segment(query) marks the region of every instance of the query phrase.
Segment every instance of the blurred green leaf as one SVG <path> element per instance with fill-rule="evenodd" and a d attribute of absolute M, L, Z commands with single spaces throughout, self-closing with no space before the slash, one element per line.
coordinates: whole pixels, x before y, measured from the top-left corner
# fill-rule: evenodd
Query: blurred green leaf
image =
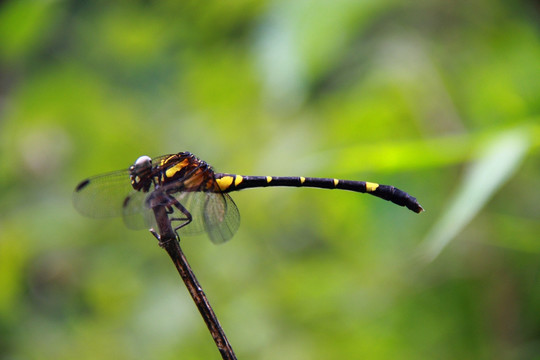
<path fill-rule="evenodd" d="M 478 159 L 471 164 L 448 207 L 424 239 L 426 261 L 433 261 L 456 235 L 468 224 L 500 187 L 514 175 L 523 159 L 531 147 L 530 129 L 521 127 L 512 131 L 506 131 L 485 144 L 478 152 Z"/>

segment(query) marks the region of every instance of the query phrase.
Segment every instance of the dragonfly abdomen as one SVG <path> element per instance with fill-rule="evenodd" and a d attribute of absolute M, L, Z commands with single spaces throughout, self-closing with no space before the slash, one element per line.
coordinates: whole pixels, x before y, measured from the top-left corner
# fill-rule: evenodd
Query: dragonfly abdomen
<path fill-rule="evenodd" d="M 367 193 L 405 207 L 417 213 L 423 212 L 423 209 L 414 197 L 399 189 L 389 185 L 381 185 L 376 183 L 360 181 L 344 180 L 332 178 L 290 177 L 256 176 L 247 176 L 217 173 L 215 177 L 219 187 L 222 192 L 229 192 L 249 188 L 282 186 L 289 187 L 305 187 L 348 190 L 363 193 Z"/>

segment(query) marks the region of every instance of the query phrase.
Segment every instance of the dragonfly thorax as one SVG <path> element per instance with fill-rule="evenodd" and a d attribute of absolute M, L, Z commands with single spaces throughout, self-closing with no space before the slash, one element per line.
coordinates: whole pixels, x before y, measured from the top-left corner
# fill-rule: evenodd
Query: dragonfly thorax
<path fill-rule="evenodd" d="M 148 192 L 152 183 L 152 161 L 150 157 L 145 155 L 138 158 L 133 165 L 129 168 L 131 185 L 135 190 L 139 191 Z"/>

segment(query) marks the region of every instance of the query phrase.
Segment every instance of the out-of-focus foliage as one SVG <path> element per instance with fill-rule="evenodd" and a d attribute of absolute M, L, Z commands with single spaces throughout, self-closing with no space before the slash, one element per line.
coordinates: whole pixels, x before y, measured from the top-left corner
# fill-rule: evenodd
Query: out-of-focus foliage
<path fill-rule="evenodd" d="M 0 359 L 216 359 L 220 356 L 172 264 L 149 233 L 127 231 L 120 219 L 99 221 L 81 217 L 71 207 L 71 192 L 81 178 L 127 167 L 139 156 L 191 151 L 223 172 L 259 175 L 296 175 L 346 178 L 392 184 L 416 196 L 427 211 L 420 215 L 367 195 L 311 189 L 258 189 L 233 194 L 243 218 L 240 230 L 229 243 L 215 247 L 204 236 L 181 239 L 185 251 L 240 359 L 532 359 L 540 353 L 540 228 L 539 224 L 540 66 L 540 9 L 536 1 L 473 0 L 469 1 L 141 1 L 103 2 L 10 0 L 0 4 Z"/>

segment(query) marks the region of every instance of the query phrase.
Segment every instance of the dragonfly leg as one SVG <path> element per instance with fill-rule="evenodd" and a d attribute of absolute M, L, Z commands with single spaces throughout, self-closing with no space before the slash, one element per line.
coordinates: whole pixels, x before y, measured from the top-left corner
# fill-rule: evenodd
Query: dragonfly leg
<path fill-rule="evenodd" d="M 167 213 L 170 214 L 174 212 L 173 206 L 175 207 L 186 217 L 170 218 L 171 223 L 173 221 L 181 221 L 182 223 L 174 228 L 175 233 L 176 232 L 183 227 L 189 224 L 192 220 L 192 216 L 190 212 L 175 198 L 172 196 L 170 196 L 170 200 L 172 205 L 167 206 Z"/>

